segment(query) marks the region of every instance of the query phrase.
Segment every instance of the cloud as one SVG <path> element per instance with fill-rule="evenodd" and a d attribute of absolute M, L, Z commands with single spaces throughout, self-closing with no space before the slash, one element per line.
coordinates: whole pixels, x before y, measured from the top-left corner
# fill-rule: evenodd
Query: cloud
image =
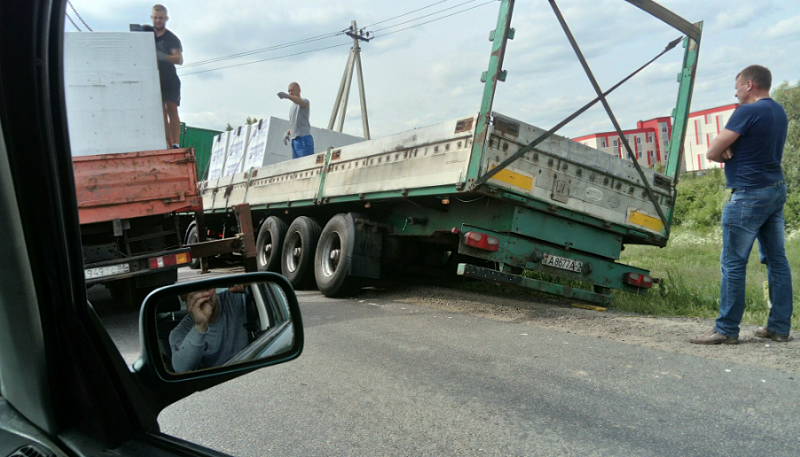
<path fill-rule="evenodd" d="M 469 12 L 390 35 L 393 28 L 377 34 L 377 38 L 361 45 L 368 111 L 373 138 L 478 112 L 483 90 L 479 75 L 487 69 L 491 44 L 486 37 L 496 26 L 497 1 Z M 388 2 L 381 0 L 239 0 L 169 0 L 170 26 L 184 42 L 186 63 L 283 44 L 344 30 L 354 18 L 363 27 L 432 4 L 431 0 Z M 312 101 L 312 125 L 327 126 L 352 40 L 341 35 L 201 67 L 183 69 L 181 73 L 344 44 L 336 48 L 184 77 L 180 117 L 190 125 L 218 129 L 243 123 L 247 116 L 287 118 L 289 106 L 274 95 L 292 80 L 301 82 L 304 95 Z M 700 53 L 692 109 L 699 110 L 732 102 L 732 77 L 752 62 L 769 66 L 776 81 L 800 79 L 800 61 L 792 54 L 800 45 L 796 0 L 775 0 L 764 3 L 729 0 L 722 10 L 718 3 L 689 0 L 662 0 L 660 4 L 691 21 L 706 19 Z M 509 43 L 504 67 L 508 72 L 507 82 L 499 84 L 494 106 L 499 112 L 542 127 L 552 126 L 594 97 L 594 93 L 547 1 L 516 2 L 512 24 L 517 37 Z M 626 2 L 615 0 L 561 0 L 557 2 L 602 88 L 607 88 L 660 52 L 668 42 L 681 34 L 662 22 Z M 624 129 L 633 127 L 636 121 L 669 114 L 675 102 L 683 49 L 679 46 L 614 93 L 609 100 Z M 94 30 L 127 30 L 129 23 L 148 23 L 152 3 L 140 0 L 71 0 Z M 597 106 L 566 127 L 562 133 L 572 136 L 612 129 L 603 108 Z M 354 82 L 344 131 L 361 135 L 360 109 Z M 373 30 L 452 5 L 448 3 L 369 28 Z"/>
<path fill-rule="evenodd" d="M 710 24 L 723 30 L 740 29 L 752 23 L 754 18 L 758 16 L 758 12 L 765 6 L 762 4 L 757 5 L 755 4 L 741 3 L 738 5 L 726 5 L 725 10 L 714 17 Z"/>
<path fill-rule="evenodd" d="M 773 27 L 769 29 L 765 35 L 768 38 L 794 37 L 796 39 L 800 38 L 800 15 L 782 20 Z"/>

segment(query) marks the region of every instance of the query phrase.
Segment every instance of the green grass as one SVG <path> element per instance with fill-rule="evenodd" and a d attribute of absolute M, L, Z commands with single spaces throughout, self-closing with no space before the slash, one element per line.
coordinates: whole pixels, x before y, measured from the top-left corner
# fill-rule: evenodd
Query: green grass
<path fill-rule="evenodd" d="M 649 315 L 680 316 L 707 318 L 714 318 L 718 315 L 719 291 L 721 277 L 719 259 L 721 248 L 721 231 L 712 229 L 701 232 L 676 227 L 671 236 L 668 247 L 660 249 L 647 246 L 627 246 L 621 257 L 620 262 L 650 270 L 652 276 L 662 278 L 662 282 L 654 287 L 646 297 L 614 291 L 613 308 Z M 759 262 L 757 247 L 753 248 L 747 270 L 746 308 L 742 323 L 765 326 L 769 310 L 763 287 L 766 277 L 766 267 Z M 800 233 L 787 237 L 786 251 L 793 274 L 793 293 L 795 304 L 800 297 L 800 289 L 797 278 L 800 273 Z M 800 329 L 800 312 L 795 305 L 792 328 L 796 330 Z"/>

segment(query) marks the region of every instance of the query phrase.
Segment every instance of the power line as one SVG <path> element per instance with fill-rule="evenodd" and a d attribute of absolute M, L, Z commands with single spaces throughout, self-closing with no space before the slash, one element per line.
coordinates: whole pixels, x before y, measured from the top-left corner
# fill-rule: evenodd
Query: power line
<path fill-rule="evenodd" d="M 76 16 L 83 24 L 89 31 L 93 31 L 89 25 L 85 22 L 71 2 L 71 0 L 67 0 L 68 4 L 71 8 Z M 69 21 L 72 21 L 71 17 Z"/>
<path fill-rule="evenodd" d="M 268 58 L 247 62 L 219 67 L 190 73 L 183 73 L 179 76 L 186 76 L 200 74 L 228 68 L 243 66 L 268 61 L 280 59 L 315 52 L 345 46 L 351 46 L 353 43 L 345 43 L 316 49 L 314 49 L 295 53 L 286 55 Z"/>
<path fill-rule="evenodd" d="M 237 57 L 241 57 L 271 50 L 280 49 L 295 45 L 319 40 L 341 34 L 344 32 L 338 32 L 334 34 L 323 35 L 274 46 L 259 50 L 249 51 L 228 56 L 225 56 L 198 62 L 182 67 L 187 68 L 229 59 Z M 304 51 L 286 55 L 278 56 L 247 62 L 222 66 L 210 69 L 188 73 L 181 73 L 180 76 L 186 76 L 200 74 L 230 68 L 249 65 L 262 62 L 280 59 L 350 45 L 350 42 L 336 45 Z M 380 36 L 387 36 L 444 19 L 493 3 L 497 3 L 497 0 L 489 0 L 489 1 L 443 16 L 386 33 Z M 469 3 L 472 3 L 477 0 L 468 0 L 452 7 L 445 9 L 391 26 L 388 26 L 378 30 L 384 30 L 392 28 L 438 14 Z"/>
<path fill-rule="evenodd" d="M 191 63 L 183 66 L 183 68 L 189 68 L 207 64 L 256 54 L 269 51 L 281 49 L 301 44 L 305 44 L 337 36 L 343 34 L 343 32 L 339 31 L 299 40 L 271 46 L 269 47 L 222 56 Z"/>
<path fill-rule="evenodd" d="M 82 32 L 82 31 L 75 22 L 70 16 L 69 13 L 65 12 L 65 15 L 66 17 L 72 24 L 77 30 L 77 31 Z"/>
<path fill-rule="evenodd" d="M 183 69 L 196 67 L 212 63 L 244 57 L 265 52 L 288 48 L 292 46 L 309 43 L 341 35 L 346 31 L 338 31 L 321 35 L 267 47 L 208 59 L 190 63 L 182 66 Z M 448 1 L 449 0 L 441 0 L 423 7 L 413 10 L 403 14 L 374 23 L 366 27 L 362 27 L 362 29 L 403 17 Z M 476 0 L 471 0 L 432 14 L 437 14 Z M 428 15 L 406 22 L 412 22 L 431 15 Z M 394 27 L 393 25 L 380 30 Z M 403 25 L 405 22 L 394 26 Z"/>
<path fill-rule="evenodd" d="M 477 0 L 468 0 L 466 1 L 448 8 L 424 15 L 417 18 L 406 20 L 408 21 L 401 22 L 397 24 L 384 27 L 373 31 L 374 32 L 379 32 L 388 29 L 396 27 L 428 17 L 436 15 L 440 13 L 454 9 L 469 3 L 472 3 Z"/>
<path fill-rule="evenodd" d="M 415 10 L 410 11 L 406 13 L 390 18 L 371 24 L 365 26 L 362 28 L 367 28 L 396 19 L 400 18 L 431 7 L 445 2 L 449 0 L 442 0 L 437 2 L 436 2 Z"/>
<path fill-rule="evenodd" d="M 459 11 L 437 18 L 428 21 L 413 25 L 400 29 L 380 35 L 376 36 L 376 38 L 384 37 L 390 35 L 407 30 L 424 25 L 434 22 L 457 15 L 492 3 L 496 3 L 497 0 L 490 0 L 486 2 L 460 11 Z"/>

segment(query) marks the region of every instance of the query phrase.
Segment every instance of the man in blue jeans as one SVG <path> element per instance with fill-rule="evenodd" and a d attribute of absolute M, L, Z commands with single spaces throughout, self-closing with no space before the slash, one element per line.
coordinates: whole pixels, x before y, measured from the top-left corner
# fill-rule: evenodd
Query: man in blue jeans
<path fill-rule="evenodd" d="M 721 257 L 721 284 L 720 313 L 712 332 L 689 341 L 696 344 L 737 344 L 740 324 L 745 308 L 745 287 L 746 267 L 754 241 L 758 240 L 760 259 L 767 267 L 770 300 L 772 304 L 766 327 L 755 330 L 754 336 L 780 342 L 789 341 L 793 307 L 791 271 L 785 254 L 783 209 L 786 199 L 781 162 L 788 129 L 788 120 L 784 109 L 768 96 L 772 78 L 769 69 L 753 64 L 737 75 L 735 89 L 740 105 L 732 115 L 725 128 L 712 142 L 706 156 L 709 160 L 724 163 L 727 187 L 732 189 L 731 197 L 724 207 L 722 216 L 723 246 Z"/>
<path fill-rule="evenodd" d="M 292 82 L 288 88 L 288 94 L 284 92 L 279 92 L 278 97 L 282 99 L 289 99 L 294 103 L 290 109 L 290 128 L 286 133 L 284 139 L 285 145 L 291 138 L 292 150 L 292 158 L 298 158 L 314 154 L 314 142 L 310 128 L 310 101 L 301 97 L 301 88 L 297 82 Z"/>

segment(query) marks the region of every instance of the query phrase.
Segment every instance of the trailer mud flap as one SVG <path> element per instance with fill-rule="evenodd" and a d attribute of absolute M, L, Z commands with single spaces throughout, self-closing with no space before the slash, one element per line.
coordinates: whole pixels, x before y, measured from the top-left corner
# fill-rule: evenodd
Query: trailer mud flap
<path fill-rule="evenodd" d="M 381 271 L 382 234 L 378 227 L 368 222 L 366 215 L 355 213 L 348 213 L 347 217 L 352 225 L 355 229 L 353 249 L 348 274 L 352 276 L 375 279 L 380 279 Z"/>

